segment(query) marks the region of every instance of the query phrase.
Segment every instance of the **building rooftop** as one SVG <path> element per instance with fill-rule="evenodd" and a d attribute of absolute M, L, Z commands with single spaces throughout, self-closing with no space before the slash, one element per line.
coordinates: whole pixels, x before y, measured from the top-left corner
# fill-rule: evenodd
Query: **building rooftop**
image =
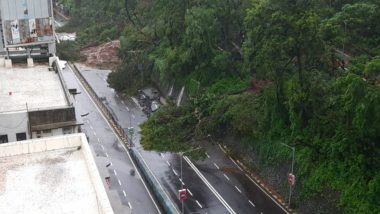
<path fill-rule="evenodd" d="M 89 214 L 108 213 L 113 213 L 99 174 L 97 170 L 89 147 L 83 134 L 76 134 L 57 137 L 4 144 L 0 144 L 0 213 L 4 214 L 17 213 L 39 214 L 42 213 L 63 213 L 72 214 L 85 212 Z"/>
<path fill-rule="evenodd" d="M 0 68 L 0 102 L 2 103 L 0 106 L 0 112 L 26 111 L 26 104 L 30 110 L 50 108 L 60 107 L 68 105 L 68 101 L 66 98 L 65 93 L 58 74 L 53 71 L 49 71 L 48 65 L 36 65 L 30 68 L 24 67 L 15 67 L 19 65 L 14 65 L 14 68 Z"/>

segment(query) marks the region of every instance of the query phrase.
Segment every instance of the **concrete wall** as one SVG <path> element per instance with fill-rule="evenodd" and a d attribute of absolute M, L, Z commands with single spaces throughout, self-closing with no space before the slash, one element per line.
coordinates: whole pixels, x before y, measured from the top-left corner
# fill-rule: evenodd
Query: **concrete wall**
<path fill-rule="evenodd" d="M 81 146 L 81 150 L 83 154 L 92 183 L 95 190 L 97 199 L 99 204 L 101 214 L 113 214 L 113 211 L 105 190 L 98 171 L 93 157 L 89 146 L 86 138 L 84 134 L 72 134 L 68 135 L 48 138 L 28 140 L 27 141 L 7 143 L 8 144 L 0 144 L 0 157 L 7 157 L 11 156 L 27 154 L 40 152 L 44 152 L 54 150 L 77 147 Z"/>
<path fill-rule="evenodd" d="M 4 134 L 8 135 L 8 142 L 12 142 L 16 141 L 16 133 L 20 133 L 25 132 L 27 136 L 27 139 L 29 139 L 28 126 L 28 121 L 27 112 L 15 112 L 13 113 L 1 113 L 0 116 L 0 135 L 4 135 Z"/>
<path fill-rule="evenodd" d="M 1 0 L 1 8 L 2 19 L 5 20 L 10 20 L 30 18 L 30 19 L 39 18 L 44 18 L 51 17 L 51 8 L 49 8 L 51 0 L 26 0 L 28 1 L 22 0 Z"/>

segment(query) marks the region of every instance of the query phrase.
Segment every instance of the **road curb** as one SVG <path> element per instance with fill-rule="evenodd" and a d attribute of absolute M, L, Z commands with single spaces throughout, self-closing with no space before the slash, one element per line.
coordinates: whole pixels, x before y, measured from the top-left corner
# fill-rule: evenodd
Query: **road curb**
<path fill-rule="evenodd" d="M 279 204 L 280 204 L 283 209 L 290 214 L 298 214 L 297 212 L 287 206 L 284 199 L 278 192 L 271 189 L 269 185 L 262 179 L 257 175 L 254 173 L 239 160 L 237 159 L 232 158 L 225 149 L 229 148 L 228 147 L 224 145 L 219 144 L 219 146 L 225 154 L 227 156 L 236 162 L 244 171 L 250 178 L 254 180 L 257 185 L 261 187 L 261 189 L 271 196 L 273 200 L 274 200 Z"/>
<path fill-rule="evenodd" d="M 78 78 L 83 85 L 85 89 L 98 107 L 103 115 L 111 126 L 117 136 L 122 142 L 125 147 L 126 147 L 126 151 L 130 156 L 133 162 L 136 164 L 137 168 L 141 173 L 144 180 L 148 184 L 150 189 L 159 203 L 166 213 L 170 214 L 174 214 L 179 213 L 179 209 L 177 207 L 162 187 L 141 156 L 141 155 L 128 141 L 127 133 L 122 128 L 117 122 L 112 114 L 107 107 L 106 107 L 87 81 L 76 66 L 70 63 L 69 65 L 72 69 L 74 73 Z"/>

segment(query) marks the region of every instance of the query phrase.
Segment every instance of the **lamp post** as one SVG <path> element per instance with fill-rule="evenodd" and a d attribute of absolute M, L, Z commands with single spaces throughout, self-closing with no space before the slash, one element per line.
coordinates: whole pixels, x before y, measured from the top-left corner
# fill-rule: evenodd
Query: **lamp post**
<path fill-rule="evenodd" d="M 288 148 L 292 150 L 292 156 L 291 173 L 287 176 L 289 176 L 288 178 L 289 186 L 289 202 L 288 200 L 289 205 L 289 209 L 291 204 L 292 188 L 294 184 L 294 179 L 295 177 L 293 172 L 294 168 L 295 156 L 295 148 L 294 146 L 290 146 L 284 143 L 281 143 L 282 145 L 287 147 Z M 289 179 L 292 179 L 290 182 Z M 291 178 L 289 178 L 290 176 Z"/>
<path fill-rule="evenodd" d="M 183 170 L 182 163 L 183 155 L 186 153 L 194 151 L 201 149 L 201 147 L 199 147 L 197 148 L 188 150 L 184 152 L 180 152 L 178 153 L 180 156 L 180 169 L 181 185 L 181 191 L 183 188 Z M 181 201 L 181 213 L 184 214 L 184 204 L 182 200 Z"/>

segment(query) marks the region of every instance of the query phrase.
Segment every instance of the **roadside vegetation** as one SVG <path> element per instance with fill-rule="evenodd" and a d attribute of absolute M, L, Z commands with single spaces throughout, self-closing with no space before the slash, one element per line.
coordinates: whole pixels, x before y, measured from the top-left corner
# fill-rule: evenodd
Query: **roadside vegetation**
<path fill-rule="evenodd" d="M 261 167 L 282 165 L 291 159 L 291 152 L 280 144 L 285 143 L 296 148 L 296 170 L 297 179 L 296 200 L 292 206 L 296 207 L 314 198 L 320 198 L 322 202 L 329 202 L 342 213 L 380 213 L 380 29 L 380 3 L 376 0 L 315 0 L 309 1 L 279 0 L 214 0 L 192 1 L 168 0 L 119 1 L 115 0 L 66 0 L 61 2 L 73 5 L 73 25 L 80 26 L 78 42 L 83 45 L 119 38 L 121 43 L 120 56 L 124 63 L 107 80 L 118 91 L 131 92 L 151 81 L 158 81 L 163 84 L 170 84 L 174 81 L 179 86 L 185 85 L 189 99 L 182 107 L 167 106 L 152 116 L 142 127 L 142 143 L 146 149 L 165 151 L 182 151 L 203 145 L 205 137 L 224 144 L 227 138 L 233 138 L 233 144 L 228 144 L 238 157 L 253 156 L 260 161 Z M 314 213 L 325 213 L 330 211 L 321 209 Z"/>

